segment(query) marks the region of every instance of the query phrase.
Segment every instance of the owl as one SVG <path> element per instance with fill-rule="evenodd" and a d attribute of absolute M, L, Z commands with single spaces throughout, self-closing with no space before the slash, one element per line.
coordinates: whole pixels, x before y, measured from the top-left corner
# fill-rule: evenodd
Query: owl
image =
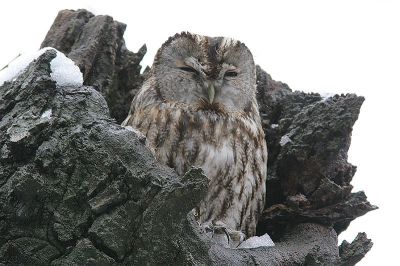
<path fill-rule="evenodd" d="M 133 100 L 129 113 L 122 126 L 131 126 L 142 133 L 147 139 L 147 144 L 153 151 L 158 161 L 171 167 L 181 176 L 193 166 L 201 167 L 209 180 L 209 188 L 206 195 L 194 210 L 196 218 L 199 224 L 220 234 L 226 234 L 229 238 L 240 241 L 255 234 L 257 221 L 264 205 L 266 189 L 267 159 L 267 149 L 256 99 L 256 70 L 252 55 L 248 48 L 241 42 L 230 38 L 201 36 L 187 32 L 183 32 L 168 39 L 157 52 L 150 74 Z"/>

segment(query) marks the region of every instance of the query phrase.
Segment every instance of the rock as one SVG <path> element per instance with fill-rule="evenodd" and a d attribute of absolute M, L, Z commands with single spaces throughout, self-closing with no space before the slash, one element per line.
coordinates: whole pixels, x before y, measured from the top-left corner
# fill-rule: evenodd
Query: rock
<path fill-rule="evenodd" d="M 6 265 L 28 265 L 37 266 L 48 265 L 51 261 L 60 256 L 60 252 L 52 245 L 45 241 L 33 238 L 26 237 L 22 237 L 9 241 L 1 247 L 0 252 L 0 258 L 6 258 L 6 260 L 0 260 L 0 266 L 2 262 Z"/>
<path fill-rule="evenodd" d="M 266 232 L 276 241 L 285 229 L 293 224 L 305 222 L 316 222 L 329 226 L 333 226 L 338 234 L 345 230 L 351 221 L 360 216 L 377 208 L 368 202 L 363 192 L 351 193 L 352 187 L 350 183 L 356 171 L 356 167 L 347 162 L 347 153 L 350 146 L 352 128 L 358 117 L 364 98 L 352 94 L 323 98 L 318 94 L 309 94 L 297 91 L 292 92 L 288 86 L 280 82 L 276 82 L 263 70 L 258 65 L 257 70 L 257 95 L 269 152 L 266 208 L 260 219 L 257 233 L 262 234 Z"/>
<path fill-rule="evenodd" d="M 133 201 L 130 201 L 123 205 L 116 208 L 109 213 L 105 213 L 95 220 L 89 230 L 89 237 L 95 242 L 97 246 L 101 246 L 105 249 L 120 261 L 124 259 L 124 256 L 128 253 L 130 246 L 130 241 L 132 240 L 134 232 L 132 230 L 139 221 L 138 216 L 139 212 L 138 208 L 138 204 Z"/>
<path fill-rule="evenodd" d="M 2 119 L 0 125 L 0 131 L 8 133 L 0 135 L 1 158 L 0 193 L 0 240 L 1 252 L 0 262 L 25 264 L 27 255 L 37 256 L 25 251 L 30 249 L 32 239 L 45 242 L 49 249 L 56 249 L 46 259 L 50 261 L 58 257 L 54 265 L 64 264 L 78 256 L 81 263 L 89 265 L 92 258 L 105 265 L 122 261 L 138 243 L 151 245 L 142 238 L 161 239 L 158 245 L 169 248 L 181 232 L 188 212 L 195 206 L 207 189 L 208 180 L 199 169 L 193 169 L 184 177 L 180 178 L 168 167 L 159 165 L 154 157 L 133 132 L 118 125 L 110 118 L 106 102 L 99 92 L 90 87 L 58 87 L 50 76 L 50 62 L 56 55 L 55 50 L 48 50 L 34 62 L 13 82 L 5 82 L 0 91 Z M 165 227 L 156 234 L 144 228 L 157 226 L 161 221 Z M 50 109 L 52 114 L 50 118 L 42 121 L 41 114 Z M 14 257 L 17 245 L 24 256 Z M 152 242 L 152 247 L 157 248 L 157 244 Z"/>
<path fill-rule="evenodd" d="M 92 265 L 107 266 L 114 266 L 118 265 L 113 259 L 100 251 L 87 239 L 79 240 L 69 254 L 52 262 L 50 266 L 58 266 L 77 265 L 88 266 Z"/>
<path fill-rule="evenodd" d="M 127 50 L 123 36 L 127 25 L 113 20 L 113 17 L 103 15 L 95 16 L 91 13 L 85 10 L 62 10 L 59 13 L 41 45 L 41 48 L 49 46 L 53 47 L 62 52 L 68 57 L 73 60 L 80 69 L 83 74 L 84 84 L 92 86 L 102 93 L 108 104 L 111 116 L 116 119 L 119 125 L 125 119 L 130 107 L 132 98 L 140 87 L 144 79 L 140 74 L 141 67 L 139 63 L 143 58 L 147 50 L 145 45 L 136 53 Z"/>
<path fill-rule="evenodd" d="M 337 247 L 337 235 L 347 227 L 350 221 L 376 208 L 368 202 L 363 192 L 351 193 L 351 181 L 356 168 L 347 162 L 347 154 L 353 125 L 357 119 L 363 98 L 355 95 L 335 96 L 325 100 L 319 95 L 291 91 L 287 85 L 274 81 L 258 66 L 258 98 L 269 149 L 267 192 L 267 204 L 257 227 L 258 235 L 270 234 L 276 246 L 251 249 L 227 249 L 216 243 L 200 229 L 190 211 L 199 201 L 207 190 L 208 182 L 201 169 L 194 168 L 180 178 L 173 170 L 158 163 L 145 145 L 142 137 L 116 123 L 109 113 L 113 102 L 107 94 L 128 84 L 116 93 L 130 102 L 142 77 L 132 83 L 120 74 L 128 68 L 134 78 L 140 68 L 138 60 L 136 70 L 121 63 L 129 61 L 134 54 L 124 49 L 122 36 L 124 25 L 107 16 L 95 16 L 84 10 L 73 11 L 60 11 L 42 46 L 53 45 L 77 63 L 84 74 L 84 86 L 72 85 L 60 86 L 52 79 L 50 63 L 58 54 L 53 50 L 48 50 L 32 63 L 15 79 L 0 86 L 0 140 L 0 265 L 148 265 L 355 265 L 370 249 L 373 243 L 363 234 L 350 244 L 346 242 Z"/>
<path fill-rule="evenodd" d="M 354 265 L 359 262 L 372 247 L 373 244 L 372 244 L 371 240 L 367 239 L 367 237 L 365 233 L 359 233 L 355 239 L 351 244 L 346 241 L 343 241 L 339 248 L 340 260 L 338 261 L 338 265 L 347 266 Z"/>

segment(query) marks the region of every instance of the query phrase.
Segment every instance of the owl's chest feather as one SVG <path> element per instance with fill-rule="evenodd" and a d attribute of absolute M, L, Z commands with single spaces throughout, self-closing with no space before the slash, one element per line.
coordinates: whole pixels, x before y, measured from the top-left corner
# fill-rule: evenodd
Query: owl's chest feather
<path fill-rule="evenodd" d="M 134 120 L 134 126 L 142 132 L 147 138 L 149 145 L 154 149 L 156 157 L 159 161 L 173 167 L 179 174 L 183 174 L 192 166 L 202 167 L 205 170 L 206 174 L 213 175 L 223 169 L 229 169 L 229 166 L 236 163 L 252 149 L 254 149 L 259 141 L 259 128 L 256 122 L 249 119 L 223 116 L 207 111 L 192 111 L 179 108 L 170 107 L 160 103 L 158 106 L 148 106 L 142 110 L 138 110 L 137 115 Z"/>

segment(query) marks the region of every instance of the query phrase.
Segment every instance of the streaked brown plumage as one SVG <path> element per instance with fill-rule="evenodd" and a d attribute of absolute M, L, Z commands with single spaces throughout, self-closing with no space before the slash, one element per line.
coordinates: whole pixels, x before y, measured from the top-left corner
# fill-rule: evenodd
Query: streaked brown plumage
<path fill-rule="evenodd" d="M 256 90 L 256 77 L 254 61 L 248 48 L 241 42 L 221 37 L 214 38 L 183 32 L 172 37 L 157 51 L 150 75 L 133 101 L 130 112 L 122 124 L 138 130 L 147 137 L 147 143 L 154 152 L 158 161 L 168 165 L 176 170 L 181 176 L 193 166 L 202 167 L 210 180 L 208 193 L 196 209 L 198 222 L 206 226 L 227 228 L 230 233 L 243 232 L 247 237 L 255 235 L 257 219 L 263 208 L 265 197 L 265 183 L 267 168 L 267 150 L 255 96 Z"/>

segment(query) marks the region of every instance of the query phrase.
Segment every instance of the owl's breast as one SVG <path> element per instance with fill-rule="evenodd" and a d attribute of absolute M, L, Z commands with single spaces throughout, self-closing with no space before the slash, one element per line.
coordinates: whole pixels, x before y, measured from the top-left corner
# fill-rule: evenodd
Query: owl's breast
<path fill-rule="evenodd" d="M 182 175 L 189 170 L 191 166 L 202 167 L 208 176 L 214 176 L 228 169 L 242 159 L 250 150 L 254 148 L 259 137 L 259 130 L 256 122 L 245 118 L 230 117 L 211 110 L 191 110 L 179 108 L 161 103 L 155 106 L 148 106 L 143 109 L 138 109 L 135 117 L 133 126 L 143 133 L 147 138 L 148 143 L 155 152 L 155 155 L 159 162 L 166 164 L 175 169 L 178 173 Z"/>

